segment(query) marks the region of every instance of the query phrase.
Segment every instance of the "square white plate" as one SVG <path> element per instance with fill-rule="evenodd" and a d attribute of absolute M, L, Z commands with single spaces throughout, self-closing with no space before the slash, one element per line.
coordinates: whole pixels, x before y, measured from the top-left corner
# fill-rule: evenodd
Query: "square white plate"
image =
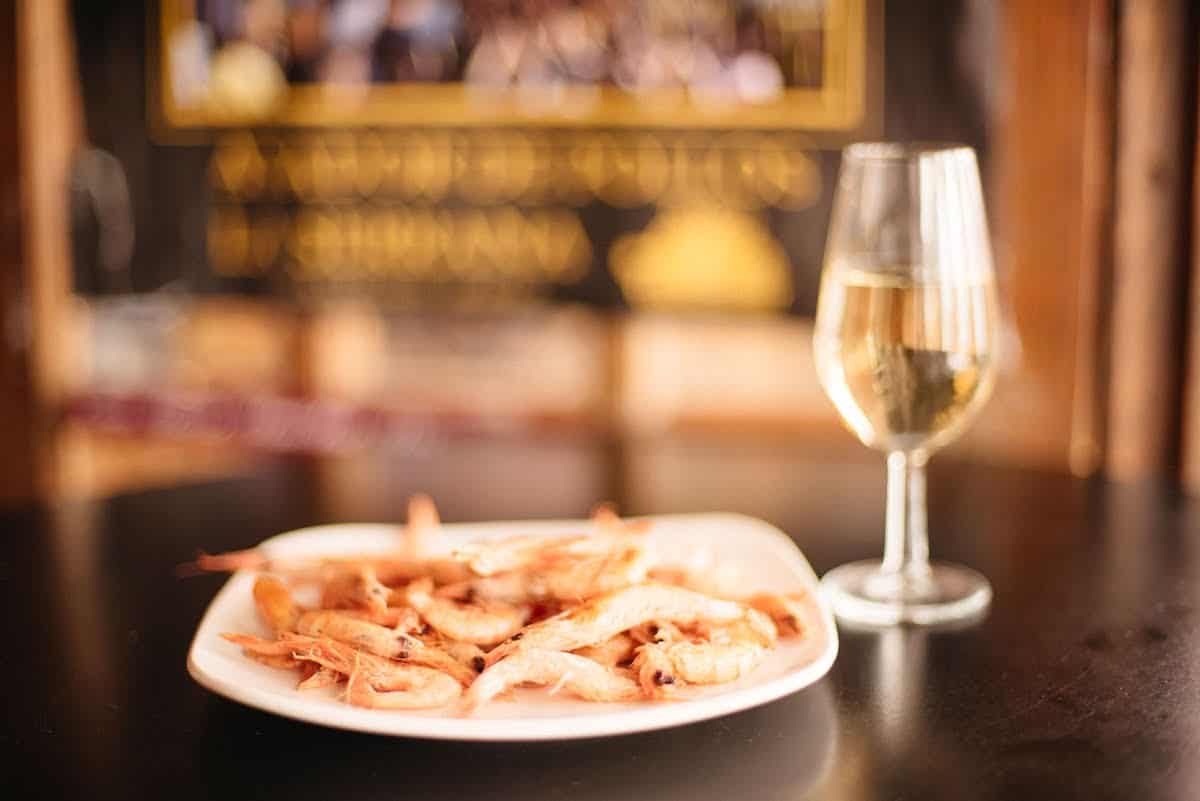
<path fill-rule="evenodd" d="M 338 689 L 297 691 L 295 673 L 273 669 L 244 658 L 239 648 L 218 636 L 225 631 L 271 636 L 257 616 L 252 599 L 253 573 L 241 572 L 231 577 L 213 600 L 197 630 L 188 657 L 188 671 L 201 685 L 232 700 L 286 717 L 335 728 L 396 736 L 477 741 L 523 741 L 585 738 L 653 730 L 704 720 L 761 705 L 795 692 L 817 681 L 832 667 L 839 645 L 832 615 L 818 590 L 817 578 L 801 552 L 786 535 L 763 521 L 731 513 L 657 517 L 648 536 L 665 563 L 697 567 L 716 573 L 723 592 L 748 593 L 759 591 L 806 592 L 820 604 L 821 627 L 798 642 L 783 641 L 758 668 L 735 683 L 695 689 L 695 695 L 681 701 L 598 704 L 539 689 L 519 689 L 516 702 L 495 701 L 467 718 L 444 710 L 410 711 L 371 710 L 350 706 L 337 699 Z M 286 556 L 357 554 L 394 550 L 398 527 L 381 524 L 343 524 L 302 529 L 267 539 L 260 547 L 274 558 Z M 463 542 L 525 534 L 566 534 L 587 532 L 587 520 L 443 525 L 439 540 L 447 551 Z"/>

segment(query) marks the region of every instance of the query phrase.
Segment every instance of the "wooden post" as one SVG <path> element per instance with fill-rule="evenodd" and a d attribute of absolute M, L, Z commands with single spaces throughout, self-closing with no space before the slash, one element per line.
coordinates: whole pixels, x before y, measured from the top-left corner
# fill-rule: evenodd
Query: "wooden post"
<path fill-rule="evenodd" d="M 1115 125 L 1115 97 L 1114 20 L 1111 0 L 1090 0 L 1084 103 L 1081 228 L 1077 301 L 1078 305 L 1069 461 L 1071 472 L 1086 477 L 1102 467 L 1105 440 L 1108 337 L 1101 323 L 1110 307 L 1113 198 L 1113 141 Z"/>
<path fill-rule="evenodd" d="M 18 62 L 15 44 L 18 37 L 17 14 L 13 4 L 4 4 L 0 9 L 0 333 L 0 421 L 0 442 L 4 455 L 0 462 L 0 500 L 9 501 L 32 495 L 34 449 L 31 426 L 33 402 L 28 353 L 19 323 L 25 317 L 25 233 L 22 227 L 22 150 L 18 130 Z"/>
<path fill-rule="evenodd" d="M 1187 345 L 1188 349 L 1185 378 L 1182 427 L 1181 480 L 1184 490 L 1192 494 L 1200 494 L 1200 136 L 1197 136 L 1193 167 L 1191 280 L 1188 316 Z M 1200 131 L 1200 102 L 1197 111 L 1196 131 Z"/>
<path fill-rule="evenodd" d="M 1193 105 L 1191 56 L 1194 39 L 1186 0 L 1126 0 L 1119 26 L 1118 118 L 1111 367 L 1106 468 L 1117 480 L 1133 480 L 1168 475 L 1178 458 L 1181 376 L 1183 291 L 1185 284 L 1186 211 L 1189 194 Z"/>
<path fill-rule="evenodd" d="M 32 437 L 34 459 L 26 469 L 32 473 L 33 490 L 43 495 L 54 492 L 56 451 L 53 427 L 70 372 L 71 316 L 70 277 L 71 257 L 68 187 L 70 171 L 81 136 L 81 115 L 73 43 L 65 0 L 20 0 L 15 5 L 17 109 L 23 274 L 22 307 L 4 310 L 6 329 L 13 313 L 19 315 L 27 349 L 28 382 L 31 404 L 25 435 Z"/>

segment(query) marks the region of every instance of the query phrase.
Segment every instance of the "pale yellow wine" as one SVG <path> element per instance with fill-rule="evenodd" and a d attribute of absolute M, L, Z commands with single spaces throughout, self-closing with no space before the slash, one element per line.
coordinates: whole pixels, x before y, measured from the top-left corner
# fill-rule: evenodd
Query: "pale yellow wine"
<path fill-rule="evenodd" d="M 925 283 L 903 275 L 842 269 L 828 269 L 822 283 L 814 343 L 818 377 L 846 425 L 865 445 L 887 451 L 932 451 L 957 437 L 989 397 L 994 380 L 995 296 L 992 280 L 985 278 L 955 282 Z"/>

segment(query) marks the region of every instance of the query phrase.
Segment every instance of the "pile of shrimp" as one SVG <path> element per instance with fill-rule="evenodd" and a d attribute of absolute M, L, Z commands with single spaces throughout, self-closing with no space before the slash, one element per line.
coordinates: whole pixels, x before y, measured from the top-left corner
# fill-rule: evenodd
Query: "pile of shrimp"
<path fill-rule="evenodd" d="M 658 564 L 646 540 L 647 523 L 621 520 L 608 505 L 596 508 L 588 532 L 572 536 L 523 536 L 468 544 L 438 556 L 439 515 L 430 497 L 417 495 L 409 500 L 407 525 L 398 532 L 397 549 L 385 555 L 278 561 L 256 550 L 202 556 L 190 567 L 203 571 L 258 570 L 253 596 L 258 615 L 273 635 L 268 638 L 242 633 L 222 634 L 249 658 L 271 668 L 299 673 L 298 690 L 338 686 L 348 704 L 375 709 L 455 708 L 468 715 L 495 698 L 511 698 L 515 687 L 546 686 L 594 702 L 685 699 L 691 686 L 731 683 L 756 668 L 781 638 L 803 637 L 819 620 L 814 602 L 806 596 L 764 593 L 741 599 L 719 596 L 701 576 Z M 316 587 L 319 605 L 307 608 L 296 602 L 292 592 L 301 586 Z"/>

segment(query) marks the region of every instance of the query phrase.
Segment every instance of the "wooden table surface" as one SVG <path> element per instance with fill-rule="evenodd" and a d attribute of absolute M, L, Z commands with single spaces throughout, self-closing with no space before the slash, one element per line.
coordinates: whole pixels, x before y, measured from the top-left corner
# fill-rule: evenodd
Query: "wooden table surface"
<path fill-rule="evenodd" d="M 5 546 L 0 558 L 0 598 L 6 654 L 0 662 L 0 681 L 7 690 L 0 745 L 7 757 L 0 778 L 19 798 L 154 799 L 661 799 L 1139 799 L 1150 801 L 1200 798 L 1200 507 L 1156 486 L 1118 487 L 1058 475 L 934 460 L 929 482 L 934 555 L 973 564 L 992 579 L 996 596 L 990 616 L 978 626 L 957 631 L 842 632 L 842 653 L 828 678 L 792 697 L 726 718 L 650 734 L 562 743 L 487 745 L 389 739 L 322 729 L 241 707 L 194 685 L 184 669 L 189 638 L 222 577 L 176 578 L 172 569 L 198 551 L 247 547 L 272 534 L 319 521 L 399 518 L 407 493 L 432 491 L 448 521 L 578 516 L 601 498 L 616 498 L 628 513 L 728 510 L 759 515 L 792 535 L 818 570 L 881 552 L 883 466 L 866 451 L 744 440 L 656 440 L 619 444 L 585 438 L 419 438 L 371 457 L 280 461 L 242 478 L 85 502 L 29 507 L 0 513 Z"/>

